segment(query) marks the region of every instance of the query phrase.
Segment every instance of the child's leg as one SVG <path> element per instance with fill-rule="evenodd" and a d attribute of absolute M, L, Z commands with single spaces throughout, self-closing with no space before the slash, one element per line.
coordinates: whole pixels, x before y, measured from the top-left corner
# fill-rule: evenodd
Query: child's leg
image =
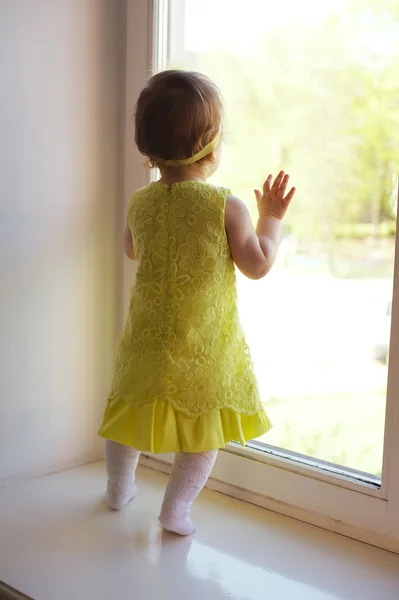
<path fill-rule="evenodd" d="M 182 535 L 189 535 L 195 532 L 196 527 L 189 517 L 191 506 L 194 501 L 206 483 L 214 465 L 218 451 L 214 450 L 198 453 L 177 453 L 166 491 L 160 515 L 159 520 L 164 529 Z"/>
<path fill-rule="evenodd" d="M 139 458 L 140 452 L 130 447 L 109 440 L 105 441 L 105 460 L 108 478 L 106 497 L 107 502 L 110 508 L 117 510 L 121 509 L 132 499 L 136 497 L 137 491 L 135 483 L 135 473 Z"/>

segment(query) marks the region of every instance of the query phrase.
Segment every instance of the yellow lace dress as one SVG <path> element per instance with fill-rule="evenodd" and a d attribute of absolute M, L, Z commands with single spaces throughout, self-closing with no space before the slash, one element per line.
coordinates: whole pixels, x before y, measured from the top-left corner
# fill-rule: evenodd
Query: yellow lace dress
<path fill-rule="evenodd" d="M 142 450 L 156 453 L 181 451 L 198 452 L 223 447 L 232 440 L 242 444 L 267 432 L 271 426 L 262 406 L 249 352 L 238 317 L 235 274 L 225 230 L 224 219 L 225 204 L 228 190 L 199 182 L 187 181 L 169 186 L 161 182 L 155 182 L 136 192 L 131 200 L 128 216 L 138 266 L 137 277 L 132 292 L 128 318 L 124 329 L 118 340 L 115 373 L 99 434 L 103 437 Z"/>

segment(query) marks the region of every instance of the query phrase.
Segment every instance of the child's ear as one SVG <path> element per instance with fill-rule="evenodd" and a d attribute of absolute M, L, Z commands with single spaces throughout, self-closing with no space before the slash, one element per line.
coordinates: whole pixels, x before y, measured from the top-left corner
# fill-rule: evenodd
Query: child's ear
<path fill-rule="evenodd" d="M 209 162 L 215 162 L 216 160 L 216 156 L 215 151 L 213 151 L 207 155 L 207 158 Z"/>
<path fill-rule="evenodd" d="M 198 162 L 204 166 L 209 165 L 215 162 L 216 158 L 216 155 L 214 151 L 212 151 L 204 157 L 199 161 Z"/>

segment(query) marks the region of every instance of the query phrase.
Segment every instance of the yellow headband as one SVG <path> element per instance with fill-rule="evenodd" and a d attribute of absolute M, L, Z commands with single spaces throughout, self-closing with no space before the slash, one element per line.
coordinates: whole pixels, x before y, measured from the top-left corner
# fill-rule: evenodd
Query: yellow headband
<path fill-rule="evenodd" d="M 221 136 L 221 132 L 219 131 L 215 138 L 208 144 L 204 148 L 194 155 L 190 157 L 185 159 L 171 160 L 159 160 L 158 162 L 163 165 L 168 166 L 185 166 L 190 165 L 205 157 L 213 151 L 214 151 L 218 144 Z"/>

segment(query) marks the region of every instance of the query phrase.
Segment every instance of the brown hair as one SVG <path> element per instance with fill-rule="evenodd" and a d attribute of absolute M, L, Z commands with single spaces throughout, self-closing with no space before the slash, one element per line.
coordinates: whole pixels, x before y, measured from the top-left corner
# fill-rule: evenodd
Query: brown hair
<path fill-rule="evenodd" d="M 207 76 L 195 72 L 175 70 L 167 70 L 153 76 L 142 91 L 136 104 L 135 121 L 135 140 L 140 152 L 148 157 L 152 166 L 158 166 L 164 160 L 176 160 L 189 158 L 198 152 L 214 139 L 221 127 L 223 116 L 223 105 L 220 93 L 216 85 Z"/>

